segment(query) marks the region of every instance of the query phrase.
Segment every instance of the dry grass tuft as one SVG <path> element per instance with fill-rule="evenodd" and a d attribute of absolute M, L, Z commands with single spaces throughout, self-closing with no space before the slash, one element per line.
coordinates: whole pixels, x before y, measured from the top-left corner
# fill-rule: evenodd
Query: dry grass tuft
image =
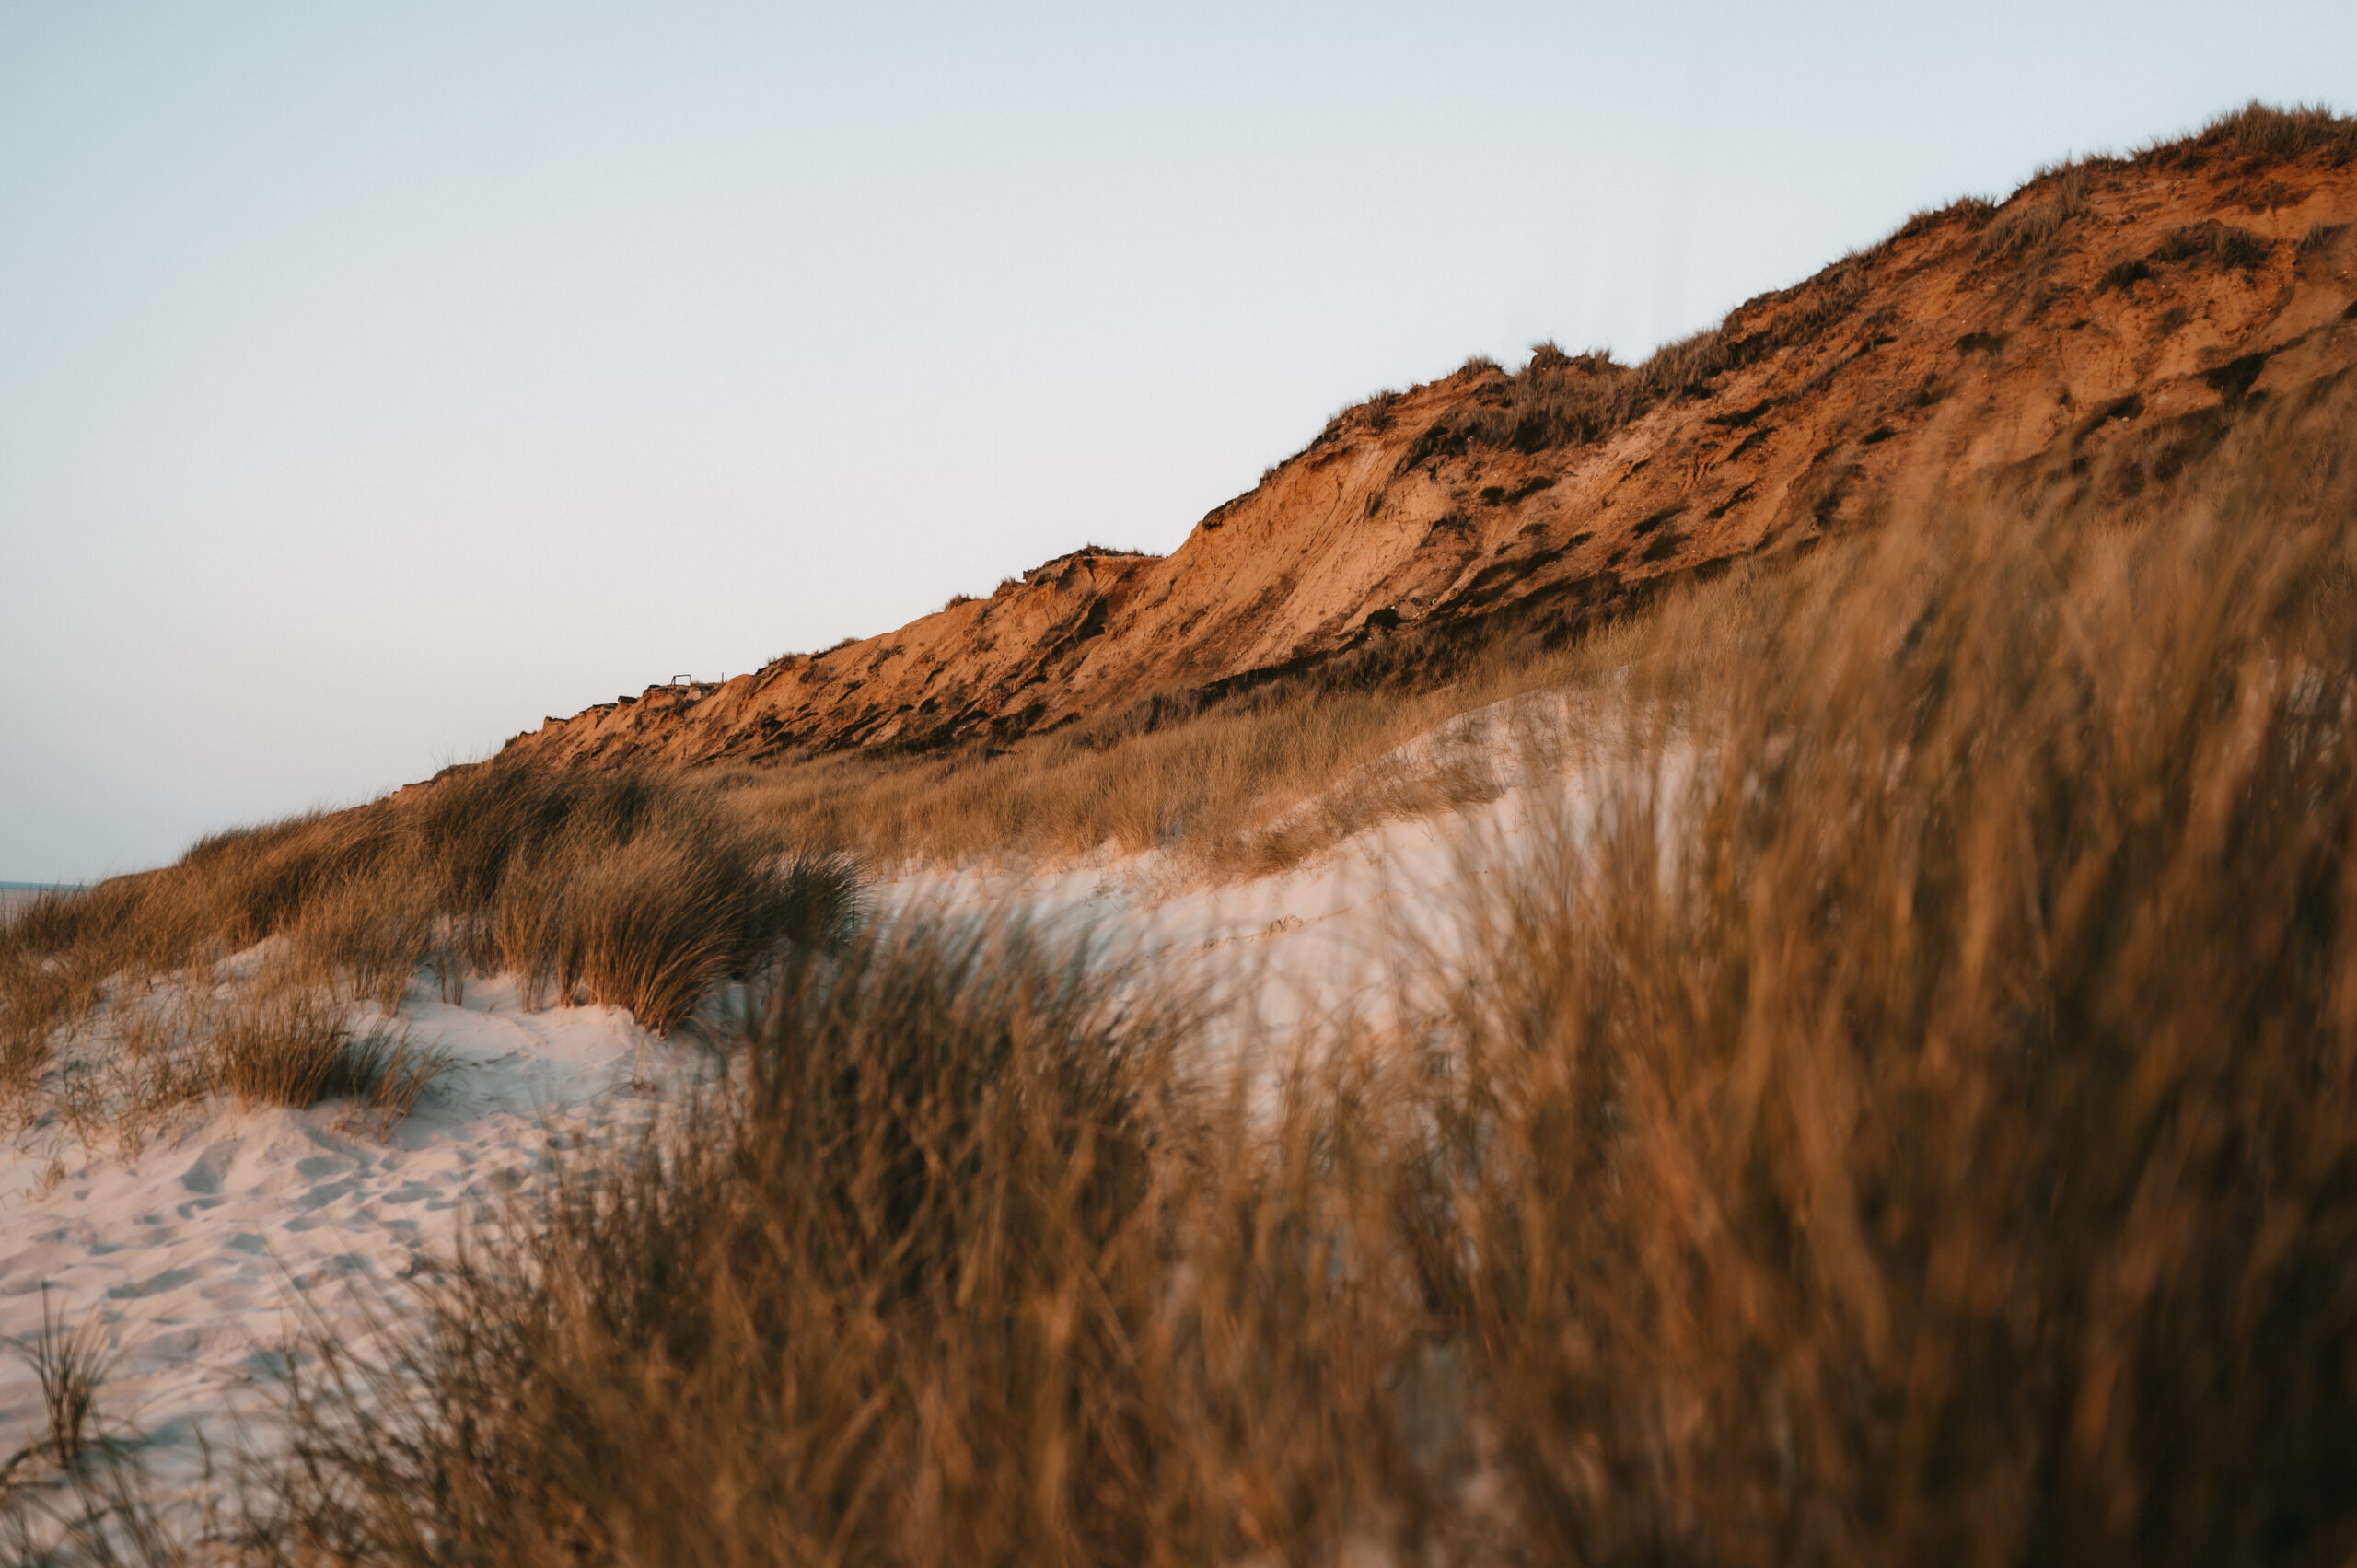
<path fill-rule="evenodd" d="M 1530 452 L 1593 442 L 1636 419 L 1658 403 L 1702 394 L 1713 377 L 1735 363 L 1722 332 L 1714 328 L 1664 346 L 1640 366 L 1624 366 L 1601 351 L 1568 355 L 1550 342 L 1538 344 L 1524 370 L 1504 377 L 1502 396 L 1480 401 L 1434 423 L 1408 449 L 1398 466 L 1403 473 L 1437 457 L 1457 453 L 1472 444 Z"/>
<path fill-rule="evenodd" d="M 347 1021 L 349 1009 L 331 993 L 298 984 L 234 988 L 225 1004 L 191 1030 L 200 1047 L 203 1091 L 230 1094 L 244 1103 L 306 1108 L 331 1099 L 349 1099 L 378 1113 L 388 1124 L 403 1117 L 447 1062 L 440 1052 L 412 1046 L 404 1035 L 393 1032 L 356 1033 Z"/>
<path fill-rule="evenodd" d="M 48 1286 L 42 1285 L 42 1331 L 38 1339 L 3 1341 L 32 1367 L 40 1387 L 46 1430 L 40 1439 L 0 1464 L 0 1485 L 4 1485 L 20 1464 L 45 1452 L 59 1466 L 71 1470 L 98 1445 L 97 1422 L 98 1394 L 119 1356 L 97 1311 L 90 1312 L 71 1330 L 51 1307 Z"/>
<path fill-rule="evenodd" d="M 2343 117 L 2320 105 L 2279 109 L 2254 99 L 2246 107 L 2212 121 L 2189 144 L 2198 149 L 2222 149 L 2253 160 L 2285 161 L 2316 155 L 2336 168 L 2357 157 L 2357 118 Z"/>
<path fill-rule="evenodd" d="M 1976 254 L 1983 261 L 2014 256 L 2048 243 L 2069 221 L 2085 210 L 2090 186 L 2090 169 L 2082 163 L 2042 171 L 2012 200 L 2001 206 L 1980 235 Z"/>
<path fill-rule="evenodd" d="M 2148 261 L 2165 263 L 2204 260 L 2215 264 L 2241 270 L 2249 270 L 2265 262 L 2270 248 L 2268 241 L 2248 230 L 2211 221 L 2173 230 L 2149 256 Z"/>

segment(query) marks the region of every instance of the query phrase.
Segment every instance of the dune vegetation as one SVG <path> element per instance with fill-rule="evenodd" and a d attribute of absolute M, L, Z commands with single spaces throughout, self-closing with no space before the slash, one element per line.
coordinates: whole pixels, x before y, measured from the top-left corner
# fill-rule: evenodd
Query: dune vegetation
<path fill-rule="evenodd" d="M 1636 627 L 1616 624 L 1573 645 L 1551 646 L 1504 635 L 1458 653 L 1440 679 L 1420 678 L 1375 660 L 1343 662 L 1290 681 L 1163 713 L 1155 707 L 1031 738 L 1005 749 L 975 747 L 911 755 L 843 753 L 715 774 L 730 807 L 762 832 L 849 856 L 878 876 L 909 866 L 1026 865 L 1159 852 L 1175 875 L 1217 880 L 1278 872 L 1386 818 L 1422 815 L 1495 796 L 1509 775 L 1460 747 L 1455 755 L 1402 754 L 1401 749 L 1460 715 L 1527 694 L 1587 684 L 1630 656 Z"/>
<path fill-rule="evenodd" d="M 470 771 L 408 799 L 205 842 L 177 866 L 18 915 L 0 946 L 13 1072 L 35 1085 L 59 1026 L 103 1017 L 145 982 L 264 945 L 263 970 L 350 1000 L 503 967 L 668 1028 L 713 984 L 741 977 L 758 1005 L 719 1040 L 736 1068 L 625 1146 L 581 1146 L 366 1341 L 315 1343 L 295 1383 L 290 1447 L 253 1461 L 203 1551 L 282 1563 L 2328 1562 L 2357 1549 L 2357 388 L 2336 383 L 2250 411 L 2202 461 L 2119 497 L 2115 474 L 2016 476 L 2007 489 L 1924 499 L 1812 552 L 1691 585 L 1603 638 L 1398 701 L 1340 687 L 934 773 L 837 767 L 775 783 Z M 1399 1028 L 1332 1027 L 1221 1068 L 1200 1051 L 1202 1005 L 1015 916 L 853 923 L 842 849 L 888 856 L 1001 847 L 1235 837 L 1247 804 L 1172 823 L 1156 813 L 1226 766 L 1302 788 L 1440 715 L 1500 694 L 1510 667 L 1595 686 L 1585 794 L 1468 902 L 1470 961 L 1401 949 Z M 141 1532 L 119 1469 L 59 1552 L 100 1561 L 179 1561 L 168 1531 Z"/>
<path fill-rule="evenodd" d="M 0 1460 L 0 1539 L 17 1560 L 59 1564 L 1689 1564 L 2342 1563 L 2357 1546 L 2357 372 L 2262 382 L 2256 352 L 2194 375 L 2217 401 L 2188 413 L 2063 409 L 2043 458 L 1886 487 L 1804 542 L 1710 562 L 1573 614 L 1475 621 L 991 742 L 689 768 L 493 758 L 367 805 L 208 837 L 173 865 L 20 903 L 0 918 L 0 1115 L 25 1150 L 72 1139 L 125 1162 L 220 1104 L 350 1107 L 350 1126 L 385 1140 L 447 1065 L 403 1012 L 497 975 L 525 1008 L 603 1004 L 702 1054 L 628 1118 L 552 1136 L 532 1179 L 368 1310 L 302 1326 L 275 1427 L 218 1448 L 204 1508 L 158 1481 L 106 1383 L 120 1356 L 98 1318 L 52 1314 L 23 1342 L 48 1428 Z M 1105 934 L 997 908 L 869 898 L 908 869 L 1119 865 L 1168 881 L 1234 881 L 1304 865 L 1365 828 L 1514 791 L 1514 846 L 1464 826 L 1451 937 L 1397 934 L 1385 1004 L 1271 1032 Z M 1597 442 L 1777 343 L 1705 332 L 1634 368 L 1545 346 L 1420 450 L 1527 454 Z M 2084 226 L 2101 158 L 2045 171 L 2009 203 L 1948 209 L 1992 267 Z M 2357 157 L 2357 122 L 2254 106 L 2139 161 Z M 2114 297 L 2181 263 L 2248 273 L 2266 252 L 2236 226 L 2177 226 L 2089 286 Z M 2348 254 L 2336 226 L 2297 243 L 2315 267 Z M 1383 429 L 1394 393 L 1347 413 Z"/>
<path fill-rule="evenodd" d="M 409 1049 L 394 1018 L 412 984 L 459 994 L 472 973 L 516 973 L 532 1000 L 621 1005 L 656 1033 L 670 1031 L 717 982 L 748 974 L 784 943 L 830 941 L 852 916 L 852 872 L 829 856 L 795 856 L 750 835 L 705 786 L 656 776 L 560 776 L 526 766 L 496 765 L 455 775 L 415 796 L 207 837 L 172 866 L 33 900 L 0 922 L 0 1092 L 20 1126 L 50 1120 L 134 1147 L 179 1109 L 217 1094 L 294 1107 L 345 1097 L 389 1117 L 403 1113 L 435 1071 L 430 1053 Z"/>

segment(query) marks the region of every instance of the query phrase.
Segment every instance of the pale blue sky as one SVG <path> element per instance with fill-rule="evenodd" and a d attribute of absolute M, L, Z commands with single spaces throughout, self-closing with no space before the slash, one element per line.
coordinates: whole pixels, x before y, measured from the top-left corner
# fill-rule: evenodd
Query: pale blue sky
<path fill-rule="evenodd" d="M 1169 550 L 1197 518 L 1367 391 L 1442 374 L 1476 351 L 1513 363 L 1539 337 L 1637 355 L 1959 193 L 2003 193 L 2043 161 L 2176 134 L 2251 97 L 2357 106 L 2357 6 L 2341 4 L 1237 6 L 108 5 L 0 3 L 0 877 L 65 880 L 162 862 L 205 830 L 374 796 L 540 721 L 684 670 L 710 677 L 897 623 L 1086 540 Z"/>

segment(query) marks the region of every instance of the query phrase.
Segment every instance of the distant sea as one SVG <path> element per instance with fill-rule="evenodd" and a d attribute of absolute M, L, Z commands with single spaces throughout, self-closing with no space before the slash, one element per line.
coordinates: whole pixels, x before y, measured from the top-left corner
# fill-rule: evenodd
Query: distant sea
<path fill-rule="evenodd" d="M 0 914 L 41 892 L 52 890 L 74 891 L 85 890 L 80 885 L 65 885 L 8 881 L 0 881 Z"/>

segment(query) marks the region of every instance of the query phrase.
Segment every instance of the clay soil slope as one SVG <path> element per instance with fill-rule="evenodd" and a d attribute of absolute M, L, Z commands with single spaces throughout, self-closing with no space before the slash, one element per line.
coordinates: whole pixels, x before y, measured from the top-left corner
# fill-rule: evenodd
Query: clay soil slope
<path fill-rule="evenodd" d="M 1912 493 L 1991 482 L 2078 487 L 2131 514 L 2142 490 L 2199 459 L 2241 412 L 2269 400 L 2308 396 L 2357 364 L 2357 121 L 2255 108 L 2132 158 L 2089 159 L 2042 174 L 2002 204 L 1968 201 L 1914 218 L 1887 239 L 1632 367 L 1543 345 L 1517 374 L 1479 359 L 1445 378 L 1352 407 L 1253 490 L 1213 511 L 1168 558 L 1091 548 L 1045 563 L 996 592 L 819 655 L 791 656 L 721 685 L 653 687 L 514 738 L 509 750 L 563 763 L 743 761 L 854 748 L 994 742 L 1316 667 L 1342 654 L 1445 647 L 1508 620 L 1573 628 L 1678 577 L 1864 525 Z"/>

